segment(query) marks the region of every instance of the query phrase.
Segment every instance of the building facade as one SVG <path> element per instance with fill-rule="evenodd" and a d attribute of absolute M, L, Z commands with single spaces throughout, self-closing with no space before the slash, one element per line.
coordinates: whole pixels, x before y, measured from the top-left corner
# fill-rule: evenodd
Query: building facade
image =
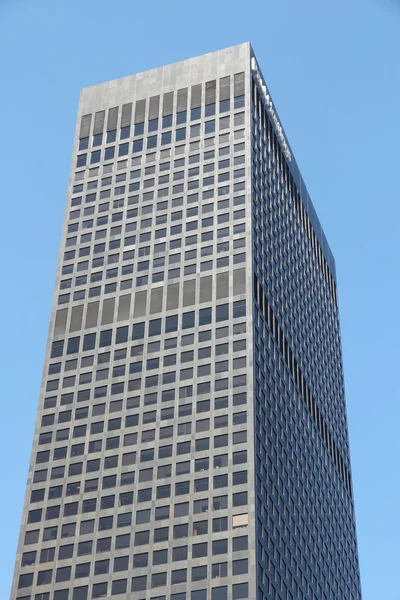
<path fill-rule="evenodd" d="M 359 600 L 361 596 L 349 452 L 334 261 L 249 43 L 244 44 L 85 89 L 81 93 L 66 211 L 42 385 L 19 542 L 11 600 L 85 600 L 114 597 L 135 600 Z"/>

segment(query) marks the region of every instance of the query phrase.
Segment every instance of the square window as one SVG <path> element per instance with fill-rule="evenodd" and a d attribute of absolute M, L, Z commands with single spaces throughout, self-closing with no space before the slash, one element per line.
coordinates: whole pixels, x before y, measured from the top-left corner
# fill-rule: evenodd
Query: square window
<path fill-rule="evenodd" d="M 248 597 L 248 583 L 241 583 L 232 586 L 232 599 L 235 600 L 247 599 Z"/>
<path fill-rule="evenodd" d="M 222 587 L 218 587 L 212 588 L 211 593 L 211 600 L 227 600 L 228 597 L 227 592 L 227 586 L 220 586 Z"/>

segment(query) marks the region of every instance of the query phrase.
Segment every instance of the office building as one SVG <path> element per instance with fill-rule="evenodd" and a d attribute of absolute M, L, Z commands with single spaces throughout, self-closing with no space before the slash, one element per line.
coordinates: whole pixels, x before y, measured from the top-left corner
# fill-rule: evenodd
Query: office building
<path fill-rule="evenodd" d="M 336 281 L 334 260 L 250 44 L 244 44 L 84 89 L 80 99 L 66 211 L 39 407 L 11 600 L 88 600 L 99 598 L 142 600 L 357 600 L 361 598 L 343 376 Z"/>

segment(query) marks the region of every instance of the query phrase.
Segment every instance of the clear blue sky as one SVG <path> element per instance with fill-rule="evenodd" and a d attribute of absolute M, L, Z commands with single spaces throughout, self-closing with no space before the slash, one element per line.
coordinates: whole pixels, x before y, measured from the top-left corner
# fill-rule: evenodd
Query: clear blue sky
<path fill-rule="evenodd" d="M 136 0 L 35 0 L 0 0 L 0 162 L 2 209 L 1 258 L 1 349 L 2 415 L 0 445 L 2 539 L 0 545 L 0 599 L 8 599 L 18 535 L 42 369 L 80 88 L 207 52 L 248 40 L 252 43 L 336 259 L 338 276 L 354 486 L 364 600 L 399 600 L 400 530 L 399 436 L 400 402 L 398 379 L 400 264 L 399 256 L 400 180 L 398 140 L 400 136 L 400 4 L 392 0 L 256 0 L 249 2 L 210 0 L 195 3 L 182 0 L 143 2 Z"/>

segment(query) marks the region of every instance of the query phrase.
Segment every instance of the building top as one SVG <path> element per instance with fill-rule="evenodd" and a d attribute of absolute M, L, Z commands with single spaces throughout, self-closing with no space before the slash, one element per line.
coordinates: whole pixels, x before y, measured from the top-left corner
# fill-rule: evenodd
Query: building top
<path fill-rule="evenodd" d="M 79 113 L 84 114 L 93 110 L 105 109 L 118 104 L 132 100 L 132 93 L 137 99 L 150 97 L 154 94 L 158 94 L 182 88 L 216 78 L 231 75 L 241 70 L 250 71 L 250 57 L 251 47 L 249 41 L 241 44 L 159 67 L 85 88 L 81 92 L 80 106 Z"/>
<path fill-rule="evenodd" d="M 251 70 L 261 78 L 266 93 L 270 99 L 268 88 L 249 41 L 240 44 L 138 73 L 85 88 L 81 92 L 79 110 L 80 116 L 98 111 L 110 109 L 115 106 L 130 102 L 134 99 L 139 100 L 181 89 L 218 78 L 222 78 L 242 71 L 249 76 Z M 305 184 L 276 109 L 271 99 L 270 101 L 281 133 L 286 143 L 290 156 L 289 167 L 302 199 L 305 208 L 327 261 L 332 275 L 336 279 L 336 269 L 333 255 Z M 254 60 L 256 65 L 254 69 Z"/>

